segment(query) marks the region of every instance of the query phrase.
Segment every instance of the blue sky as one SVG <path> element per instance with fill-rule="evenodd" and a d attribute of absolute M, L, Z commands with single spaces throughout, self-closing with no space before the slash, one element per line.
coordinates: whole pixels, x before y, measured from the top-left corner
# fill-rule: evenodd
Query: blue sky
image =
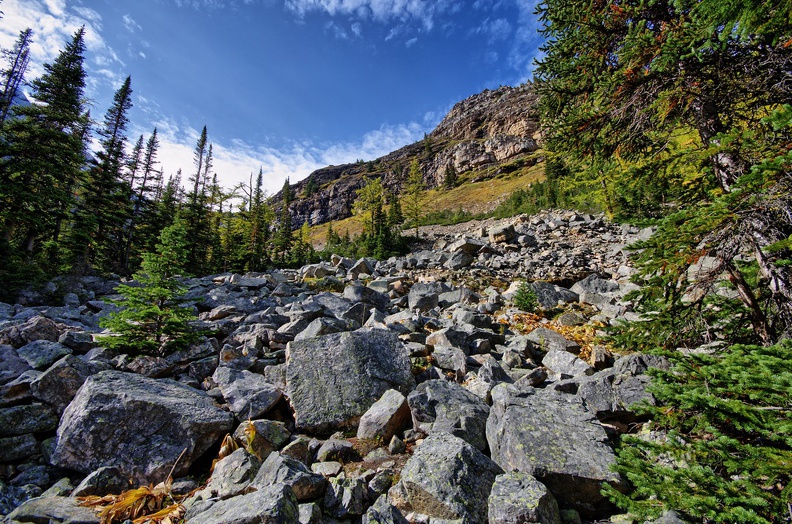
<path fill-rule="evenodd" d="M 530 78 L 540 42 L 534 0 L 2 0 L 0 7 L 5 16 L 0 21 L 0 47 L 9 48 L 22 28 L 31 27 L 35 33 L 29 80 L 41 74 L 43 63 L 51 61 L 79 26 L 86 25 L 88 89 L 94 119 L 100 120 L 125 76 L 132 75 L 133 105 L 129 134 L 131 141 L 157 127 L 161 140 L 160 160 L 166 176 L 181 168 L 187 173 L 192 172 L 192 153 L 199 131 L 205 124 L 214 149 L 216 171 L 223 186 L 231 187 L 262 167 L 269 192 L 278 191 L 288 175 L 293 183 L 319 167 L 375 158 L 419 139 L 432 130 L 453 104 L 486 88 L 520 84 Z"/>

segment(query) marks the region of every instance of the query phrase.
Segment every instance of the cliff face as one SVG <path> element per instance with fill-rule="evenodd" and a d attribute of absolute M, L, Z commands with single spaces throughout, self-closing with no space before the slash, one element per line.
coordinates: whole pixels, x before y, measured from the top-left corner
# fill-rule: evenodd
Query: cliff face
<path fill-rule="evenodd" d="M 385 187 L 394 192 L 400 191 L 413 159 L 418 159 L 427 187 L 436 187 L 443 184 L 448 167 L 452 166 L 459 175 L 471 171 L 479 180 L 496 173 L 500 165 L 513 161 L 538 149 L 535 137 L 538 131 L 538 116 L 536 112 L 536 95 L 531 83 L 516 87 L 503 87 L 474 95 L 456 104 L 436 128 L 422 141 L 411 144 L 373 161 L 321 168 L 291 187 L 298 198 L 289 206 L 295 229 L 307 220 L 310 226 L 350 217 L 357 190 L 362 187 L 368 178 L 381 178 Z M 317 188 L 310 196 L 307 191 L 310 186 Z M 280 193 L 273 200 L 280 201 Z"/>

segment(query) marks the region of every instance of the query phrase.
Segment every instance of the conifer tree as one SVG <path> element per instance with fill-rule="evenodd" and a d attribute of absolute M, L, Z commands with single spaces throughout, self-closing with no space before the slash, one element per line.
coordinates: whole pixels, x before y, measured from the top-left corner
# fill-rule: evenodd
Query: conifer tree
<path fill-rule="evenodd" d="M 457 181 L 457 173 L 455 168 L 453 164 L 447 164 L 444 175 L 444 180 L 443 184 L 446 189 L 451 189 L 456 187 Z"/>
<path fill-rule="evenodd" d="M 281 193 L 282 197 L 282 205 L 278 222 L 274 236 L 273 241 L 274 258 L 277 258 L 281 263 L 285 262 L 294 245 L 294 237 L 291 220 L 290 206 L 293 197 L 288 176 L 287 176 Z"/>
<path fill-rule="evenodd" d="M 56 270 L 62 224 L 73 205 L 73 190 L 82 177 L 90 119 L 84 109 L 85 72 L 83 67 L 84 39 L 85 30 L 81 27 L 52 63 L 44 66 L 45 74 L 32 82 L 34 98 L 41 103 L 28 106 L 18 106 L 13 109 L 14 118 L 8 119 L 3 127 L 0 149 L 0 231 L 7 246 L 7 256 L 23 258 L 28 264 L 36 262 L 37 256 L 43 253 L 42 247 L 47 247 L 47 261 L 39 256 L 38 261 Z"/>
<path fill-rule="evenodd" d="M 270 229 L 273 218 L 273 214 L 266 201 L 263 189 L 263 169 L 260 168 L 252 194 L 249 217 L 250 221 L 249 252 L 249 257 L 248 268 L 252 271 L 261 271 L 267 266 L 267 252 L 266 248 L 270 235 Z"/>
<path fill-rule="evenodd" d="M 106 113 L 102 127 L 98 131 L 101 148 L 96 154 L 96 159 L 92 164 L 79 191 L 80 197 L 74 223 L 69 234 L 69 242 L 73 266 L 80 274 L 91 268 L 107 271 L 122 272 L 125 268 L 124 258 L 126 234 L 124 227 L 132 214 L 130 198 L 132 189 L 124 180 L 126 135 L 125 131 L 129 120 L 127 115 L 132 106 L 131 95 L 131 78 L 127 77 L 123 84 L 116 92 L 111 106 Z"/>
<path fill-rule="evenodd" d="M 209 196 L 207 192 L 207 180 L 212 170 L 211 146 L 208 142 L 206 125 L 204 126 L 196 144 L 194 155 L 195 173 L 189 178 L 192 188 L 187 195 L 187 201 L 181 214 L 185 222 L 189 239 L 188 252 L 188 270 L 195 274 L 205 274 L 209 268 L 209 255 L 211 240 L 210 227 Z"/>
<path fill-rule="evenodd" d="M 425 185 L 423 180 L 423 176 L 417 159 L 414 159 L 411 164 L 407 181 L 402 193 L 403 211 L 404 215 L 415 228 L 415 234 L 417 237 L 420 221 L 424 214 Z"/>
<path fill-rule="evenodd" d="M 162 228 L 159 225 L 156 216 L 155 202 L 157 198 L 156 192 L 160 190 L 162 183 L 162 172 L 156 169 L 159 146 L 158 132 L 156 126 L 145 145 L 145 151 L 142 150 L 143 136 L 141 135 L 133 150 L 135 171 L 140 171 L 140 178 L 136 185 L 132 186 L 134 206 L 127 229 L 126 246 L 123 258 L 124 273 L 128 273 L 131 266 L 131 260 L 135 244 L 139 238 L 138 249 L 147 250 L 153 249 L 155 240 Z M 166 223 L 172 222 L 173 216 L 166 218 Z"/>
<path fill-rule="evenodd" d="M 139 286 L 121 285 L 116 289 L 123 298 L 117 302 L 121 309 L 102 320 L 102 327 L 108 328 L 113 335 L 104 338 L 103 343 L 109 347 L 135 354 L 163 356 L 196 340 L 198 334 L 189 324 L 196 318 L 193 307 L 185 306 L 186 287 L 178 280 L 186 265 L 187 249 L 187 233 L 183 223 L 178 221 L 162 231 L 155 253 L 144 253 L 141 270 L 134 275 Z"/>
<path fill-rule="evenodd" d="M 8 64 L 6 68 L 0 72 L 1 89 L 0 94 L 0 126 L 4 123 L 8 115 L 14 99 L 24 82 L 24 78 L 29 62 L 30 46 L 32 42 L 32 30 L 28 28 L 21 32 L 12 49 L 3 51 L 2 53 Z"/>

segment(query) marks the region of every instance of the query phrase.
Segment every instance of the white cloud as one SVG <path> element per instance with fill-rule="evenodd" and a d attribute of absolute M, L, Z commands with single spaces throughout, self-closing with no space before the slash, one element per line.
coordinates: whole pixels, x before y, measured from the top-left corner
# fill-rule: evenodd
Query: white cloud
<path fill-rule="evenodd" d="M 486 18 L 477 28 L 471 29 L 470 34 L 483 34 L 487 39 L 490 44 L 500 40 L 505 40 L 511 37 L 512 27 L 510 23 L 504 18 L 498 18 L 494 19 Z"/>
<path fill-rule="evenodd" d="M 332 16 L 349 16 L 354 18 L 365 19 L 369 18 L 382 23 L 399 22 L 397 23 L 419 22 L 425 30 L 431 30 L 434 26 L 436 18 L 442 14 L 453 9 L 457 9 L 462 2 L 458 0 L 436 0 L 432 1 L 420 0 L 284 0 L 285 7 L 300 17 L 312 12 L 324 12 Z"/>
<path fill-rule="evenodd" d="M 535 61 L 541 59 L 544 54 L 538 49 L 543 39 L 539 32 L 542 27 L 540 20 L 534 12 L 540 0 L 515 0 L 519 13 L 516 32 L 508 60 L 511 67 L 518 72 L 518 82 L 524 82 L 532 78 L 535 67 Z"/>
<path fill-rule="evenodd" d="M 409 48 L 413 46 L 418 40 L 418 38 L 417 37 L 413 37 L 405 42 L 405 47 Z"/>
<path fill-rule="evenodd" d="M 226 143 L 213 140 L 211 128 L 208 132 L 209 140 L 213 145 L 214 170 L 217 174 L 219 183 L 226 188 L 231 188 L 241 183 L 247 183 L 251 173 L 257 174 L 260 167 L 263 171 L 265 189 L 271 194 L 280 190 L 286 177 L 293 183 L 303 179 L 316 169 L 330 165 L 336 165 L 354 162 L 359 159 L 375 159 L 422 138 L 429 128 L 416 122 L 404 125 L 386 125 L 365 134 L 358 141 L 329 144 L 315 144 L 309 141 L 290 144 L 279 148 L 251 144 L 241 139 L 233 139 Z M 160 142 L 159 160 L 166 177 L 176 173 L 181 167 L 183 184 L 192 173 L 194 148 L 200 132 L 186 123 L 162 116 L 154 120 Z M 137 129 L 130 133 L 130 141 L 135 142 L 134 137 L 142 133 L 148 136 L 152 130 L 142 131 Z"/>
<path fill-rule="evenodd" d="M 108 75 L 109 65 L 123 65 L 116 54 L 105 42 L 101 36 L 102 18 L 95 10 L 84 7 L 67 7 L 66 0 L 5 0 L 2 5 L 4 17 L 0 26 L 0 46 L 4 48 L 12 47 L 20 31 L 30 27 L 33 31 L 30 53 L 31 59 L 26 78 L 31 79 L 38 77 L 44 72 L 43 65 L 52 61 L 81 26 L 85 26 L 84 42 L 91 58 L 85 62 L 89 80 L 89 90 L 96 87 L 103 79 L 115 84 L 120 75 Z"/>
<path fill-rule="evenodd" d="M 122 18 L 125 27 L 130 33 L 134 33 L 142 29 L 140 25 L 129 15 L 125 14 Z"/>

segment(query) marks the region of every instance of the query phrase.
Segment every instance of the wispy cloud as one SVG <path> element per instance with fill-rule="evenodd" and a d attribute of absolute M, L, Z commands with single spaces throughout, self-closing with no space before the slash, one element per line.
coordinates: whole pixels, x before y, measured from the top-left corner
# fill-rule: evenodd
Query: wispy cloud
<path fill-rule="evenodd" d="M 222 187 L 230 188 L 248 181 L 251 173 L 257 173 L 260 167 L 263 171 L 264 187 L 270 194 L 279 191 L 286 177 L 293 183 L 302 179 L 320 167 L 354 162 L 359 159 L 367 160 L 377 158 L 422 138 L 429 128 L 416 122 L 404 125 L 384 125 L 363 135 L 358 141 L 318 144 L 308 141 L 296 142 L 277 148 L 264 145 L 254 145 L 242 139 L 234 139 L 223 142 L 214 141 L 209 128 L 209 139 L 213 144 L 214 170 Z M 158 157 L 166 176 L 176 173 L 177 169 L 182 169 L 184 181 L 193 172 L 193 152 L 200 132 L 187 123 L 162 116 L 153 122 L 157 128 L 161 146 Z M 135 135 L 142 134 L 148 135 L 152 131 L 135 129 Z"/>
<path fill-rule="evenodd" d="M 517 73 L 519 82 L 524 82 L 532 78 L 536 60 L 542 59 L 543 53 L 538 49 L 543 39 L 538 31 L 543 27 L 538 17 L 534 13 L 540 0 L 515 0 L 519 13 L 516 32 L 508 59 L 510 65 Z"/>
<path fill-rule="evenodd" d="M 348 16 L 359 19 L 372 19 L 379 22 L 386 23 L 396 22 L 400 23 L 419 22 L 425 30 L 431 30 L 434 26 L 437 18 L 444 13 L 463 4 L 460 0 L 436 0 L 432 1 L 420 0 L 285 0 L 285 7 L 300 17 L 312 12 L 324 12 L 332 16 Z"/>
<path fill-rule="evenodd" d="M 65 0 L 5 0 L 2 5 L 4 15 L 0 30 L 0 47 L 11 48 L 20 31 L 30 27 L 33 31 L 33 42 L 30 48 L 31 58 L 30 66 L 26 78 L 31 79 L 39 76 L 44 72 L 43 64 L 52 61 L 80 27 L 85 26 L 85 43 L 90 59 L 86 61 L 86 68 L 88 72 L 89 90 L 104 82 L 117 84 L 122 75 L 117 72 L 123 65 L 115 52 L 109 47 L 101 36 L 102 24 L 102 17 L 95 10 L 81 6 L 68 6 Z"/>
<path fill-rule="evenodd" d="M 130 33 L 134 33 L 141 30 L 142 28 L 130 15 L 126 14 L 122 18 L 125 27 Z"/>

